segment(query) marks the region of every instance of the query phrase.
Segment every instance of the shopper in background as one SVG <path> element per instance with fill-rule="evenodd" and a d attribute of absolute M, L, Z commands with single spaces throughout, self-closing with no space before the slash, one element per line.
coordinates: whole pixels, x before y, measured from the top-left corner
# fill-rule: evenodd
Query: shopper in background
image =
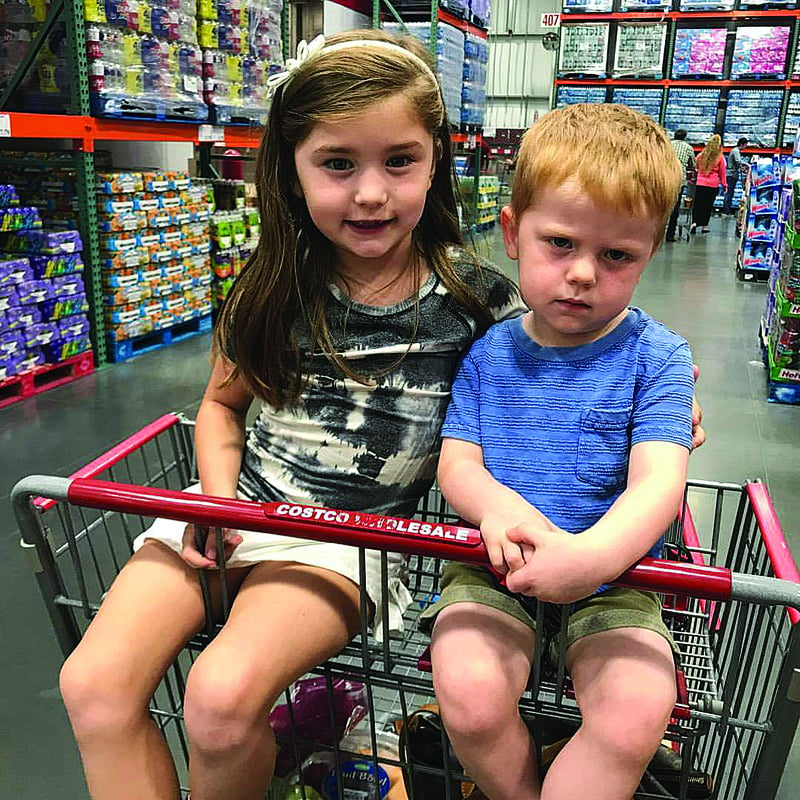
<path fill-rule="evenodd" d="M 737 184 L 742 179 L 742 169 L 745 162 L 741 152 L 741 148 L 746 147 L 748 142 L 747 137 L 741 137 L 737 142 L 736 146 L 732 148 L 728 156 L 727 173 L 728 184 L 723 205 L 722 213 L 727 215 L 736 214 L 736 210 L 732 207 L 733 198 Z"/>
<path fill-rule="evenodd" d="M 215 331 L 213 371 L 197 417 L 196 446 L 202 492 L 264 501 L 283 500 L 409 517 L 433 481 L 452 375 L 474 336 L 496 320 L 525 310 L 515 287 L 505 276 L 461 250 L 448 126 L 441 93 L 423 46 L 411 38 L 399 44 L 380 31 L 357 31 L 306 44 L 278 79 L 257 167 L 262 232 L 256 252 L 234 285 Z M 229 619 L 190 669 L 183 706 L 189 738 L 191 800 L 263 800 L 273 772 L 276 746 L 266 712 L 291 682 L 339 651 L 359 628 L 359 556 L 357 548 L 228 530 L 224 540 L 233 605 Z M 111 800 L 178 800 L 178 781 L 166 742 L 147 711 L 148 701 L 175 657 L 204 621 L 203 603 L 195 569 L 214 568 L 217 556 L 213 535 L 197 550 L 194 530 L 161 519 L 136 542 L 137 551 L 118 576 L 84 638 L 62 669 L 61 689 L 80 748 L 91 796 Z M 388 597 L 383 605 L 380 554 L 367 552 L 366 591 L 373 605 L 377 636 L 387 607 L 390 627 L 397 630 L 410 597 L 402 581 L 406 560 L 397 554 L 388 556 Z M 256 396 L 261 402 L 261 413 L 246 438 L 244 416 Z M 218 572 L 208 573 L 218 596 Z"/>
<path fill-rule="evenodd" d="M 632 797 L 664 734 L 676 697 L 673 645 L 656 594 L 605 586 L 641 557 L 661 554 L 662 535 L 678 513 L 692 444 L 692 359 L 686 342 L 641 311 L 627 307 L 643 271 L 660 244 L 667 219 L 684 176 L 664 131 L 648 117 L 623 106 L 586 104 L 563 107 L 544 116 L 525 135 L 510 204 L 500 215 L 507 254 L 519 262 L 520 288 L 532 311 L 492 327 L 468 352 L 454 381 L 438 472 L 442 492 L 458 514 L 480 529 L 495 571 L 506 574 L 506 587 L 487 569 L 451 563 L 443 571 L 440 600 L 422 616 L 428 624 L 435 618 L 431 649 L 435 690 L 445 726 L 465 771 L 492 800 L 621 800 Z M 573 603 L 563 646 L 583 724 L 556 757 L 540 785 L 534 745 L 517 707 L 532 668 L 535 637 L 541 637 L 546 654 L 554 631 L 536 630 L 535 602 Z"/>
<path fill-rule="evenodd" d="M 687 131 L 683 129 L 676 129 L 671 144 L 683 169 L 684 180 L 679 193 L 677 201 L 674 206 L 668 222 L 665 240 L 669 242 L 674 242 L 678 218 L 682 201 L 690 179 L 694 180 L 694 172 L 696 163 L 694 152 L 690 144 L 686 141 Z"/>
<path fill-rule="evenodd" d="M 725 160 L 722 150 L 722 143 L 719 135 L 713 134 L 709 140 L 706 146 L 697 159 L 697 173 L 695 196 L 692 209 L 692 223 L 690 231 L 693 235 L 699 226 L 704 234 L 709 232 L 709 223 L 715 200 L 720 186 L 727 191 Z"/>

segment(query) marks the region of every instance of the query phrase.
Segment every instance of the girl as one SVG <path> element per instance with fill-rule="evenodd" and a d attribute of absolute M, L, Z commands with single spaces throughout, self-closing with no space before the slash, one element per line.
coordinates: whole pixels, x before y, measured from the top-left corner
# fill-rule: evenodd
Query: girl
<path fill-rule="evenodd" d="M 727 187 L 725 161 L 722 151 L 722 143 L 719 135 L 714 134 L 709 140 L 705 148 L 697 159 L 697 165 L 698 171 L 690 232 L 694 235 L 699 225 L 704 233 L 709 233 L 708 225 L 720 184 L 725 192 Z"/>
<path fill-rule="evenodd" d="M 262 231 L 257 251 L 233 288 L 216 327 L 212 374 L 197 416 L 196 443 L 201 490 L 207 494 L 267 501 L 279 499 L 396 515 L 410 515 L 433 480 L 439 448 L 439 431 L 459 357 L 491 322 L 523 310 L 515 287 L 496 271 L 469 258 L 460 245 L 447 122 L 439 85 L 418 42 L 394 40 L 380 31 L 361 31 L 313 41 L 273 81 L 275 91 L 257 168 Z M 262 800 L 272 776 L 276 748 L 266 713 L 288 684 L 340 650 L 359 628 L 359 573 L 356 549 L 238 531 L 224 532 L 233 610 L 220 633 L 196 660 L 187 682 L 183 708 L 189 736 L 191 800 Z M 88 631 L 61 671 L 61 689 L 81 752 L 92 797 L 141 800 L 179 797 L 177 775 L 165 742 L 147 712 L 148 701 L 173 659 L 203 623 L 203 601 L 194 569 L 214 566 L 213 536 L 202 552 L 194 548 L 194 530 L 161 520 L 136 541 L 136 552 L 120 573 Z M 380 597 L 380 558 L 368 553 L 365 581 L 377 631 L 381 609 L 388 609 L 390 627 L 398 627 L 407 599 L 401 557 L 389 557 L 389 598 Z M 249 436 L 245 437 L 245 415 L 254 397 L 262 408 Z"/>

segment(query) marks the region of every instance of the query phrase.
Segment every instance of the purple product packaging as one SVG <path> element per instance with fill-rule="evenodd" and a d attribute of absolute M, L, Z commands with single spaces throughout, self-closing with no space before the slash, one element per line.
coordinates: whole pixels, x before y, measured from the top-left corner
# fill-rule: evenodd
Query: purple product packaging
<path fill-rule="evenodd" d="M 0 353 L 0 383 L 13 377 L 17 374 L 19 365 L 21 358 L 13 356 L 6 356 Z"/>
<path fill-rule="evenodd" d="M 88 318 L 79 314 L 78 315 L 70 316 L 56 322 L 60 339 L 71 339 L 89 335 L 90 329 L 90 324 Z"/>
<path fill-rule="evenodd" d="M 78 337 L 56 339 L 48 344 L 42 345 L 42 349 L 48 363 L 58 363 L 87 351 L 91 349 L 91 342 L 88 335 L 76 336 Z"/>
<path fill-rule="evenodd" d="M 10 260 L 0 260 L 0 286 L 9 285 L 15 285 L 34 278 L 34 276 L 28 258 L 17 258 Z"/>
<path fill-rule="evenodd" d="M 5 208 L 17 206 L 19 205 L 20 200 L 15 186 L 10 184 L 0 184 L 0 208 Z"/>
<path fill-rule="evenodd" d="M 24 355 L 25 345 L 25 338 L 21 331 L 12 331 L 0 334 L 0 357 L 4 357 L 15 356 L 20 357 Z"/>
<path fill-rule="evenodd" d="M 41 229 L 43 223 L 38 208 L 29 206 L 21 206 L 17 207 L 4 209 L 0 208 L 0 231 L 19 231 L 35 229 Z"/>
<path fill-rule="evenodd" d="M 0 234 L 0 249 L 17 253 L 48 254 L 74 253 L 83 250 L 79 232 L 75 230 L 55 231 L 31 230 Z"/>
<path fill-rule="evenodd" d="M 16 290 L 16 286 L 9 285 L 7 286 L 0 286 L 0 312 L 7 312 L 10 308 L 18 306 L 19 302 Z"/>
<path fill-rule="evenodd" d="M 30 259 L 31 268 L 35 279 L 49 278 L 84 271 L 84 264 L 79 252 L 78 253 L 64 254 L 32 256 Z"/>
<path fill-rule="evenodd" d="M 88 313 L 88 303 L 84 294 L 79 294 L 63 299 L 49 299 L 40 304 L 43 321 L 56 321 L 75 314 L 83 314 Z"/>
<path fill-rule="evenodd" d="M 58 299 L 65 299 L 71 296 L 85 293 L 85 289 L 82 277 L 78 274 L 71 274 L 56 277 L 52 279 L 53 292 L 53 296 Z"/>
<path fill-rule="evenodd" d="M 31 280 L 22 283 L 17 286 L 17 295 L 19 304 L 23 305 L 36 303 L 40 303 L 53 297 L 53 287 L 50 281 L 44 280 Z"/>
<path fill-rule="evenodd" d="M 56 323 L 38 323 L 26 328 L 24 333 L 25 339 L 25 346 L 29 349 L 53 342 L 59 339 L 59 332 Z"/>
<path fill-rule="evenodd" d="M 29 349 L 19 364 L 18 371 L 20 373 L 29 371 L 45 363 L 45 354 L 40 348 L 36 347 L 36 348 Z"/>
<path fill-rule="evenodd" d="M 39 309 L 36 305 L 26 305 L 22 306 L 11 307 L 5 312 L 6 326 L 8 330 L 13 330 L 27 327 L 41 322 L 41 313 Z"/>

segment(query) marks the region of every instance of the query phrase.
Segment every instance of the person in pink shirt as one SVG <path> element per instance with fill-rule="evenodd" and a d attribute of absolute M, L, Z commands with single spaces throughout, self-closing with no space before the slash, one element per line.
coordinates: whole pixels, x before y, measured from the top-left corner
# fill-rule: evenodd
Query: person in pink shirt
<path fill-rule="evenodd" d="M 703 233 L 709 233 L 708 226 L 714 203 L 721 184 L 723 191 L 727 190 L 727 182 L 725 160 L 722 150 L 722 142 L 719 135 L 713 134 L 709 140 L 703 151 L 697 159 L 697 166 L 698 170 L 695 195 L 692 214 L 692 223 L 690 232 L 694 235 L 699 225 Z"/>

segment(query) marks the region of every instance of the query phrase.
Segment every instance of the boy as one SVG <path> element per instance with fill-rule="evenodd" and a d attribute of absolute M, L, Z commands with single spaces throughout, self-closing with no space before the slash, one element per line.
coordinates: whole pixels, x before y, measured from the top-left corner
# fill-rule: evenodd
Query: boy
<path fill-rule="evenodd" d="M 684 175 L 665 133 L 652 120 L 621 105 L 575 105 L 548 113 L 529 130 L 522 144 L 510 205 L 502 210 L 501 220 L 507 254 L 519 262 L 519 284 L 530 313 L 492 327 L 465 357 L 453 387 L 438 475 L 443 494 L 462 517 L 480 527 L 494 569 L 507 574 L 505 588 L 486 569 L 450 564 L 443 575 L 441 599 L 425 615 L 425 625 L 436 619 L 432 637 L 433 680 L 443 720 L 465 770 L 490 800 L 630 800 L 665 731 L 676 694 L 672 644 L 655 595 L 604 586 L 642 556 L 660 553 L 660 538 L 676 514 L 683 491 L 691 443 L 692 361 L 687 343 L 628 303 L 644 268 L 660 244 Z M 534 620 L 513 592 L 545 601 L 574 604 L 563 646 L 584 722 L 556 759 L 540 785 L 534 746 L 517 710 L 534 656 Z"/>

